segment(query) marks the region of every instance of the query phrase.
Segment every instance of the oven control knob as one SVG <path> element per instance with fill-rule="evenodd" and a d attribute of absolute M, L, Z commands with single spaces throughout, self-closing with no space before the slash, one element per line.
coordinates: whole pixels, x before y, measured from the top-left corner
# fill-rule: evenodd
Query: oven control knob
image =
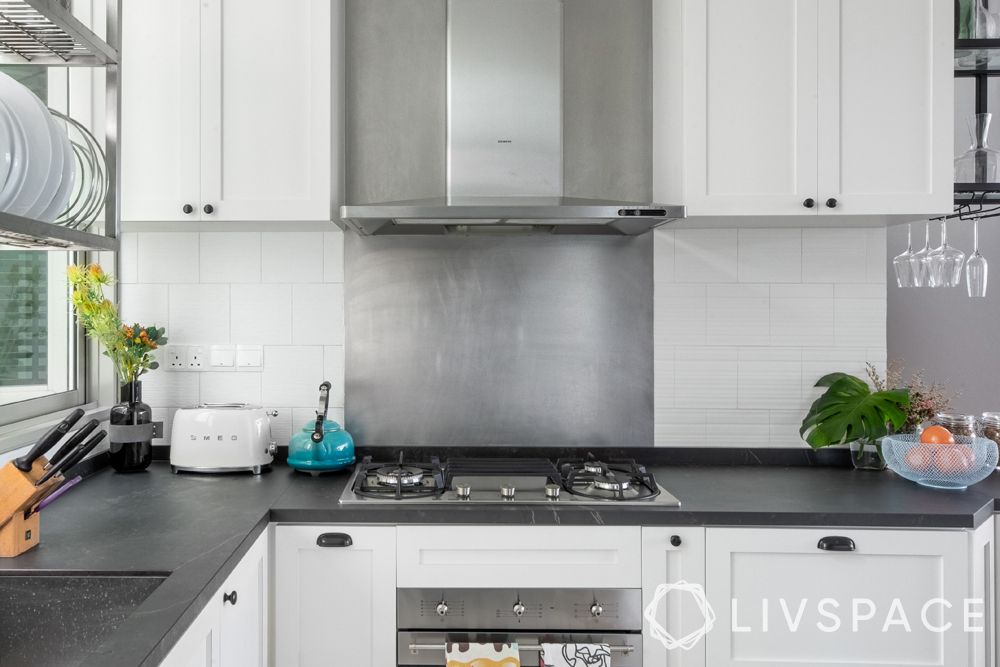
<path fill-rule="evenodd" d="M 598 618 L 602 616 L 604 612 L 604 610 L 601 604 L 595 601 L 590 608 L 590 612 L 593 617 Z"/>
<path fill-rule="evenodd" d="M 519 599 L 513 606 L 513 612 L 515 616 L 519 618 L 523 616 L 526 610 L 526 608 Z"/>
<path fill-rule="evenodd" d="M 444 617 L 448 614 L 449 608 L 446 602 L 443 600 L 438 603 L 436 607 L 436 612 L 440 617 Z"/>
<path fill-rule="evenodd" d="M 516 488 L 513 486 L 509 486 L 505 485 L 500 487 L 500 495 L 502 499 L 509 500 L 513 500 L 515 496 Z"/>
<path fill-rule="evenodd" d="M 560 495 L 561 487 L 557 484 L 546 484 L 545 489 L 545 494 L 547 498 L 553 500 L 557 500 Z"/>
<path fill-rule="evenodd" d="M 455 486 L 455 490 L 456 494 L 459 499 L 466 500 L 471 497 L 471 486 L 467 484 L 462 483 Z"/>

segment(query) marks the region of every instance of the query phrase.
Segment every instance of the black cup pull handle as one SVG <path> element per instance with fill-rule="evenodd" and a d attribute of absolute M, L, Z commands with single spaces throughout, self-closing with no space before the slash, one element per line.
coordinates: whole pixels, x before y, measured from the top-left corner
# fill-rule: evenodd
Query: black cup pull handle
<path fill-rule="evenodd" d="M 843 536 L 828 536 L 820 539 L 817 545 L 817 549 L 828 551 L 851 552 L 857 551 L 855 543 L 851 538 Z"/>
<path fill-rule="evenodd" d="M 228 603 L 234 606 L 237 604 L 237 592 L 238 591 L 234 590 L 228 594 L 224 592 L 223 598 L 224 604 Z"/>
<path fill-rule="evenodd" d="M 323 533 L 317 539 L 317 546 L 322 547 L 348 547 L 353 545 L 353 541 L 350 535 L 343 533 Z"/>

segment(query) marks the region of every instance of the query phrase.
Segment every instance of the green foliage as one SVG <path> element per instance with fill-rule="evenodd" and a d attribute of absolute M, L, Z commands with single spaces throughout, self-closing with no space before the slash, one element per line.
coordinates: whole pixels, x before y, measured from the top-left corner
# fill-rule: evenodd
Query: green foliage
<path fill-rule="evenodd" d="M 800 434 L 807 443 L 815 449 L 867 439 L 873 441 L 886 435 L 888 423 L 898 430 L 905 422 L 907 415 L 906 409 L 910 403 L 909 391 L 905 389 L 887 390 L 872 392 L 865 380 L 843 373 L 832 373 L 821 378 L 814 386 L 827 387 L 827 391 L 813 403 L 800 428 Z"/>

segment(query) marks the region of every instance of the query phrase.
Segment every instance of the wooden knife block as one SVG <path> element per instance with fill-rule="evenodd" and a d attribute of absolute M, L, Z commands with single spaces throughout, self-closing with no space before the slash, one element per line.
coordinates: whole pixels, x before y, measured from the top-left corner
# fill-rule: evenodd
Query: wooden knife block
<path fill-rule="evenodd" d="M 56 475 L 41 486 L 36 487 L 35 482 L 42 477 L 46 460 L 43 456 L 34 461 L 31 471 L 27 472 L 20 471 L 11 461 L 0 469 L 0 557 L 14 557 L 37 545 L 40 537 L 39 516 L 38 512 L 27 514 L 30 510 L 62 480 L 62 475 Z"/>

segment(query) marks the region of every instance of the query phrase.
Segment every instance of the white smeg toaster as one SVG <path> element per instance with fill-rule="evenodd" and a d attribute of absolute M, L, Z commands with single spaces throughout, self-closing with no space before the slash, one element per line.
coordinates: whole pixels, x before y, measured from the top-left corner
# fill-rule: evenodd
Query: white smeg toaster
<path fill-rule="evenodd" d="M 270 416 L 276 416 L 277 412 L 267 412 L 262 407 L 243 403 L 211 404 L 206 403 L 193 408 L 180 409 L 174 414 L 170 443 L 170 464 L 175 473 L 180 471 L 203 472 L 225 472 L 249 470 L 258 475 L 263 467 L 271 464 L 277 446 L 271 435 Z"/>

